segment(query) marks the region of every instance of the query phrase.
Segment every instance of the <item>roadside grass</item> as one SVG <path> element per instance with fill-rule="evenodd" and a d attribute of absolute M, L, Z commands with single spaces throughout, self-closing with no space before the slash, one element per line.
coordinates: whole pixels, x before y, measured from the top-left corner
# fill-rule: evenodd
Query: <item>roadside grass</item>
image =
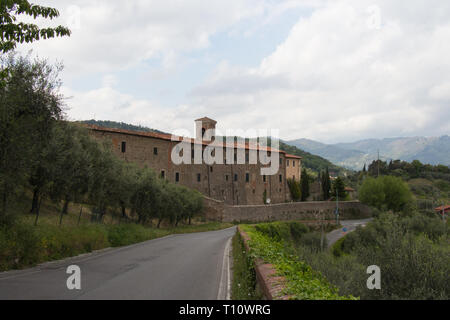
<path fill-rule="evenodd" d="M 233 272 L 231 298 L 233 300 L 262 300 L 263 296 L 257 286 L 255 271 L 252 258 L 247 253 L 242 239 L 239 233 L 237 232 L 232 240 Z"/>
<path fill-rule="evenodd" d="M 75 204 L 70 205 L 68 214 L 63 216 L 63 222 L 59 226 L 60 212 L 60 206 L 52 203 L 43 203 L 37 226 L 34 225 L 35 215 L 29 214 L 28 202 L 22 202 L 14 206 L 13 218 L 9 223 L 0 224 L 0 271 L 4 271 L 31 267 L 41 263 L 71 257 L 105 248 L 125 246 L 174 234 L 204 232 L 225 229 L 233 226 L 233 224 L 216 222 L 204 222 L 200 219 L 193 219 L 191 226 L 180 223 L 179 226 L 163 225 L 158 229 L 154 225 L 144 226 L 128 221 L 123 221 L 110 215 L 106 216 L 102 223 L 91 223 L 90 218 L 90 209 L 85 206 L 79 223 L 78 222 L 81 205 Z"/>

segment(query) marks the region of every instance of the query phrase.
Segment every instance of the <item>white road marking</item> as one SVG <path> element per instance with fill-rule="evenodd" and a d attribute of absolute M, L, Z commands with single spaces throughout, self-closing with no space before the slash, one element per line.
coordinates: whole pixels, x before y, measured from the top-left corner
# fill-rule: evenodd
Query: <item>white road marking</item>
<path fill-rule="evenodd" d="M 229 261 L 231 238 L 229 238 L 226 244 L 223 257 L 222 268 L 221 276 L 218 293 L 217 300 L 230 300 L 231 283 L 230 282 L 230 266 Z"/>

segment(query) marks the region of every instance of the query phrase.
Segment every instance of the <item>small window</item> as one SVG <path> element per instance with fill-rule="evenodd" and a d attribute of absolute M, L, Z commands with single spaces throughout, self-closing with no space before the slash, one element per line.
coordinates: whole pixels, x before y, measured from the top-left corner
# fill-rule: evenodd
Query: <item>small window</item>
<path fill-rule="evenodd" d="M 176 182 L 179 182 L 180 180 L 180 176 L 179 172 L 176 172 L 175 179 Z"/>
<path fill-rule="evenodd" d="M 126 143 L 124 140 L 121 144 L 121 151 L 122 153 L 126 153 Z"/>
<path fill-rule="evenodd" d="M 201 174 L 199 174 L 201 173 L 197 174 L 197 181 L 200 182 L 201 182 Z"/>
<path fill-rule="evenodd" d="M 156 148 L 153 149 L 154 155 L 158 155 L 158 148 L 154 147 Z"/>
<path fill-rule="evenodd" d="M 161 178 L 163 178 L 164 180 L 165 176 L 165 172 L 163 169 L 161 172 Z"/>
<path fill-rule="evenodd" d="M 287 160 L 287 161 L 286 164 L 287 162 L 287 167 L 289 167 L 289 160 Z"/>
<path fill-rule="evenodd" d="M 191 150 L 191 158 L 194 159 L 195 159 L 195 152 L 193 147 Z"/>
<path fill-rule="evenodd" d="M 211 165 L 210 170 L 211 174 L 213 171 L 213 167 Z"/>
<path fill-rule="evenodd" d="M 249 183 L 250 179 L 250 174 L 248 173 L 246 173 L 246 182 Z"/>
<path fill-rule="evenodd" d="M 263 182 L 266 182 L 267 180 L 267 176 L 265 175 L 263 175 Z"/>
<path fill-rule="evenodd" d="M 283 182 L 283 176 L 281 175 L 279 175 L 279 181 L 282 182 Z"/>
<path fill-rule="evenodd" d="M 228 183 L 229 180 L 229 175 L 226 175 L 225 178 Z"/>
<path fill-rule="evenodd" d="M 293 161 L 293 167 L 297 166 L 296 165 L 296 161 Z"/>
<path fill-rule="evenodd" d="M 238 176 L 236 173 L 234 176 L 234 181 L 238 181 Z"/>

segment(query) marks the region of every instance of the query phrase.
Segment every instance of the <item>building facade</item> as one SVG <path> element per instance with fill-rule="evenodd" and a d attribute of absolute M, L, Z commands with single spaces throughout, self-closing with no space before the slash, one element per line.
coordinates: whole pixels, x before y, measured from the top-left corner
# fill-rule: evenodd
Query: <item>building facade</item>
<path fill-rule="evenodd" d="M 164 179 L 199 191 L 210 198 L 223 201 L 230 205 L 250 205 L 263 204 L 265 199 L 270 199 L 270 203 L 281 203 L 290 201 L 290 195 L 286 180 L 294 178 L 299 182 L 301 169 L 301 158 L 269 147 L 254 146 L 248 143 L 242 143 L 234 142 L 232 145 L 215 141 L 215 133 L 216 121 L 208 118 L 196 119 L 196 138 L 183 138 L 170 135 L 151 132 L 138 132 L 126 130 L 99 127 L 89 125 L 90 135 L 99 140 L 106 139 L 111 142 L 114 153 L 124 161 L 133 162 L 142 167 L 147 167 L 151 168 Z M 190 144 L 192 161 L 200 149 L 203 155 L 205 148 L 214 144 L 216 149 L 223 148 L 223 161 L 215 161 L 219 163 L 208 164 L 204 161 L 175 164 L 171 157 L 175 148 L 180 148 L 180 141 Z M 259 162 L 249 161 L 254 153 L 264 151 L 279 162 L 278 170 L 273 175 L 261 175 L 261 169 L 271 165 L 264 165 Z M 230 149 L 233 154 L 232 161 L 226 156 Z M 238 154 L 245 155 L 244 159 L 236 157 Z"/>

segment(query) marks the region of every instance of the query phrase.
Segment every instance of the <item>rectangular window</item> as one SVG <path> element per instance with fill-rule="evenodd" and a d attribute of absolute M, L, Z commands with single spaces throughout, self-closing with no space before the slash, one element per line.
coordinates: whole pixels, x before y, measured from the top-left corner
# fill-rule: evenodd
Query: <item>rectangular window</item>
<path fill-rule="evenodd" d="M 287 160 L 287 167 L 289 167 L 289 160 Z"/>
<path fill-rule="evenodd" d="M 265 183 L 267 179 L 265 174 L 264 176 L 263 174 L 263 182 Z"/>
<path fill-rule="evenodd" d="M 165 172 L 163 169 L 161 172 L 161 178 L 163 178 L 164 180 L 165 176 Z"/>
<path fill-rule="evenodd" d="M 234 176 L 234 181 L 238 181 L 238 176 L 236 173 Z"/>
<path fill-rule="evenodd" d="M 279 181 L 282 182 L 283 182 L 283 176 L 281 175 L 279 175 Z"/>
<path fill-rule="evenodd" d="M 227 175 L 226 174 L 225 178 L 228 183 L 229 180 L 229 176 Z"/>
<path fill-rule="evenodd" d="M 250 174 L 248 173 L 246 173 L 246 182 L 249 183 L 250 179 Z"/>
<path fill-rule="evenodd" d="M 201 173 L 197 174 L 197 181 L 200 182 L 201 182 L 201 174 L 199 174 Z"/>
<path fill-rule="evenodd" d="M 180 180 L 180 176 L 179 172 L 176 172 L 175 179 L 176 182 L 179 182 Z"/>
<path fill-rule="evenodd" d="M 158 148 L 155 147 L 153 151 L 154 151 L 154 155 L 158 155 Z"/>
<path fill-rule="evenodd" d="M 121 144 L 121 151 L 122 153 L 126 153 L 126 142 L 123 141 Z"/>
<path fill-rule="evenodd" d="M 210 170 L 211 174 L 213 171 L 213 167 L 211 165 Z"/>
<path fill-rule="evenodd" d="M 296 161 L 293 161 L 293 167 L 297 166 L 296 165 Z"/>

